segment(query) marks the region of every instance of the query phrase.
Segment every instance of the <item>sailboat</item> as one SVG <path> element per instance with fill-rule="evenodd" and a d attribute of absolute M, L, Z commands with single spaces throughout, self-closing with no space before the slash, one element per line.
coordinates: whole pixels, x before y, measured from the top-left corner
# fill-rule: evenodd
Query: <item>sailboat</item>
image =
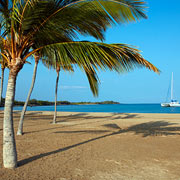
<path fill-rule="evenodd" d="M 167 103 L 161 103 L 161 106 L 164 107 L 180 107 L 180 103 L 176 100 L 173 99 L 173 71 L 172 73 L 171 86 L 171 102 Z"/>

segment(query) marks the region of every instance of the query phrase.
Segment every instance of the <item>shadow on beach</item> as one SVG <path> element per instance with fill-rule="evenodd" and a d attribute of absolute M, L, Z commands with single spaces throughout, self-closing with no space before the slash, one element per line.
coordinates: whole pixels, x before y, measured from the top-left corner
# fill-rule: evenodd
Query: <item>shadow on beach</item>
<path fill-rule="evenodd" d="M 26 164 L 34 161 L 47 156 L 65 151 L 82 145 L 88 143 L 99 140 L 104 138 L 122 134 L 125 133 L 131 132 L 135 134 L 133 135 L 138 135 L 140 134 L 144 138 L 148 136 L 163 136 L 176 135 L 180 135 L 180 126 L 176 126 L 175 127 L 176 123 L 171 123 L 163 121 L 158 121 L 154 122 L 150 122 L 134 125 L 124 129 L 121 128 L 116 124 L 115 123 L 102 125 L 110 130 L 94 130 L 66 131 L 58 131 L 53 133 L 73 133 L 71 134 L 80 133 L 96 133 L 94 134 L 101 133 L 109 133 L 104 135 L 103 135 L 75 144 L 62 148 L 60 148 L 56 150 L 44 153 L 39 154 L 25 159 L 18 162 L 18 166 L 22 166 Z"/>
<path fill-rule="evenodd" d="M 53 127 L 51 126 L 50 128 L 38 130 L 27 132 L 23 132 L 26 134 L 36 133 L 40 132 L 47 131 L 55 129 L 59 129 L 69 126 L 67 127 L 71 127 L 79 125 L 87 125 L 99 122 L 104 122 L 108 120 L 125 119 L 133 118 L 137 117 L 136 118 L 140 117 L 140 116 L 136 114 L 120 113 L 111 113 L 111 115 L 107 116 L 91 116 L 87 113 L 79 113 L 77 114 L 65 116 L 57 116 L 57 123 L 51 125 L 62 125 L 58 127 Z M 40 119 L 44 121 L 51 119 L 53 119 L 53 115 L 49 115 L 33 116 L 32 117 L 27 115 L 26 118 L 29 118 L 29 120 L 34 121 L 36 121 Z M 90 122 L 85 122 L 88 120 L 93 120 Z M 81 119 L 81 122 L 77 122 L 77 120 L 80 121 Z M 29 126 L 33 126 L 33 125 L 27 125 Z M 67 121 L 67 125 L 66 123 Z M 96 120 L 97 119 L 99 120 Z M 52 120 L 51 121 L 52 123 Z"/>

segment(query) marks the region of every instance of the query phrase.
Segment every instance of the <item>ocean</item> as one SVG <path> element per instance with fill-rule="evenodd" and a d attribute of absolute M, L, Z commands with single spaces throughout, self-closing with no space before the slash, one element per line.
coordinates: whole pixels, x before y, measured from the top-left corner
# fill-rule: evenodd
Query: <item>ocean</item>
<path fill-rule="evenodd" d="M 61 105 L 57 106 L 57 111 L 74 112 L 103 112 L 122 113 L 180 113 L 180 107 L 161 107 L 161 105 L 159 104 L 105 104 L 101 105 Z M 34 106 L 32 107 L 27 107 L 27 111 L 54 111 L 54 106 Z M 14 110 L 22 110 L 22 108 L 21 106 L 18 106 L 14 107 Z M 1 111 L 4 108 L 0 108 Z"/>

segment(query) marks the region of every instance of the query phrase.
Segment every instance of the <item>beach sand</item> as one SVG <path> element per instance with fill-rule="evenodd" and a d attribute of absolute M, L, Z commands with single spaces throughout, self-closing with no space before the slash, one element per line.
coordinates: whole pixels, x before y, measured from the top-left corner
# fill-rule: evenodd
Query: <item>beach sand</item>
<path fill-rule="evenodd" d="M 0 115 L 0 179 L 3 180 L 180 180 L 180 114 L 164 114 L 108 113 L 84 113 L 58 112 L 57 125 L 51 124 L 53 117 L 53 112 L 27 112 L 24 124 L 24 130 L 25 134 L 22 136 L 16 136 L 16 142 L 18 154 L 18 168 L 14 170 L 9 170 L 2 167 L 2 139 L 3 113 L 1 110 Z M 15 131 L 16 131 L 20 113 L 15 111 L 14 116 Z"/>

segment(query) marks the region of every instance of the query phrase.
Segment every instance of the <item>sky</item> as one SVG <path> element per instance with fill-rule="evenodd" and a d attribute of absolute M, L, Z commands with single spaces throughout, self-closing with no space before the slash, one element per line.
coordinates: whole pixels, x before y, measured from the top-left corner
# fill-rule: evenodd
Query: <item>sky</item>
<path fill-rule="evenodd" d="M 93 97 L 86 76 L 81 70 L 77 68 L 74 73 L 62 72 L 60 74 L 58 96 L 58 100 L 61 101 L 67 100 L 72 102 L 87 101 L 93 102 L 110 100 L 122 103 L 160 103 L 165 101 L 169 87 L 172 71 L 174 74 L 174 97 L 180 100 L 180 0 L 147 0 L 148 7 L 147 11 L 148 19 L 144 19 L 137 22 L 123 25 L 117 25 L 108 30 L 105 35 L 106 38 L 105 43 L 123 43 L 133 45 L 142 51 L 142 56 L 161 70 L 160 76 L 157 74 L 144 68 L 140 69 L 136 69 L 127 73 L 119 74 L 115 72 L 105 71 L 101 71 L 98 73 L 101 83 L 99 86 L 99 97 Z M 56 77 L 56 71 L 47 69 L 39 62 L 37 74 L 37 77 L 31 99 L 54 101 L 54 97 Z M 26 64 L 18 75 L 16 87 L 16 95 L 14 99 L 24 101 L 26 98 L 30 87 L 34 65 L 33 61 L 31 61 L 32 65 Z M 5 93 L 8 79 L 8 70 L 6 70 L 5 77 L 3 97 L 5 97 Z M 86 40 L 97 41 L 89 37 L 81 37 L 81 40 Z"/>

